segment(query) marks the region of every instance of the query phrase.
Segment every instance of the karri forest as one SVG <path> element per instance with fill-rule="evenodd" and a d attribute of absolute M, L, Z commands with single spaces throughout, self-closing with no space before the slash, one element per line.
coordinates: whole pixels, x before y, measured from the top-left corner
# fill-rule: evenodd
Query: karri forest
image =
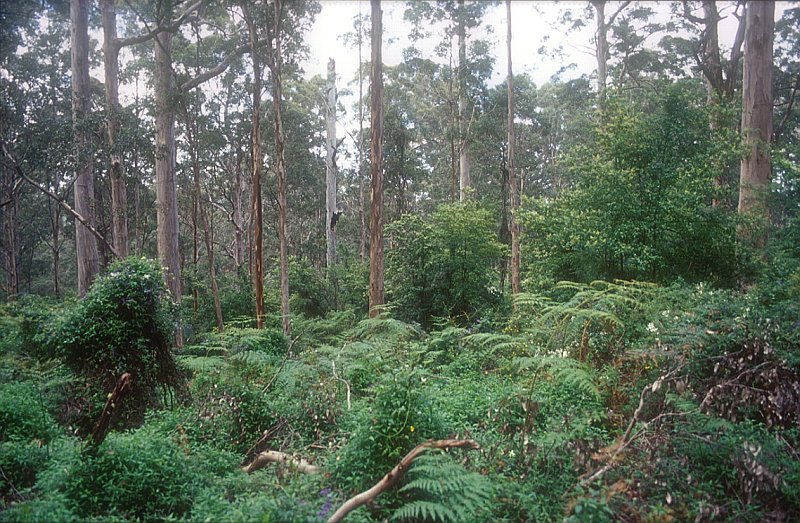
<path fill-rule="evenodd" d="M 711 522 L 800 522 L 800 3 L 757 0 L 589 1 L 385 0 L 4 0 L 0 13 L 0 522 Z M 584 50 L 582 66 L 569 53 Z M 556 74 L 536 76 L 549 63 Z"/>

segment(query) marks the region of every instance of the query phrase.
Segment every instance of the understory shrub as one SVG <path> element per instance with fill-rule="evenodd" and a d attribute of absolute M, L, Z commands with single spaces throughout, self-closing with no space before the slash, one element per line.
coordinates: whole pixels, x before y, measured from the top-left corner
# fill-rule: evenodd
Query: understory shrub
<path fill-rule="evenodd" d="M 68 366 L 84 379 L 89 393 L 96 408 L 100 408 L 122 373 L 131 373 L 132 384 L 127 398 L 118 409 L 118 423 L 127 427 L 139 425 L 143 420 L 146 409 L 156 406 L 171 397 L 159 397 L 163 386 L 175 391 L 182 385 L 182 379 L 170 350 L 170 340 L 173 327 L 171 307 L 159 264 L 142 258 L 131 257 L 111 265 L 105 274 L 97 278 L 84 299 L 67 312 L 57 331 L 57 346 Z M 92 419 L 82 419 L 81 425 L 86 428 Z"/>
<path fill-rule="evenodd" d="M 30 382 L 0 383 L 0 470 L 4 476 L 0 489 L 0 495 L 16 497 L 23 490 L 33 486 L 37 473 L 45 464 L 49 456 L 48 444 L 61 432 L 48 411 L 37 388 Z"/>
<path fill-rule="evenodd" d="M 339 451 L 332 465 L 332 472 L 339 483 L 356 489 L 373 484 L 396 465 L 405 454 L 418 444 L 428 439 L 439 439 L 447 435 L 443 421 L 436 411 L 435 405 L 423 390 L 422 383 L 423 376 L 419 371 L 409 370 L 394 376 L 387 376 L 376 388 L 373 399 L 366 405 L 360 405 L 354 410 L 355 416 L 350 438 L 344 448 Z"/>
<path fill-rule="evenodd" d="M 393 238 L 394 247 L 386 252 L 386 280 L 387 298 L 397 318 L 410 322 L 418 322 L 427 330 L 439 319 L 451 320 L 460 325 L 468 325 L 502 303 L 501 294 L 498 289 L 500 279 L 498 269 L 506 253 L 506 246 L 499 242 L 495 230 L 494 216 L 489 210 L 478 206 L 474 201 L 440 206 L 427 220 L 415 215 L 406 215 L 387 226 L 387 234 Z"/>
<path fill-rule="evenodd" d="M 172 439 L 146 426 L 135 431 L 121 434 L 111 433 L 97 451 L 86 455 L 75 463 L 70 471 L 68 480 L 62 487 L 75 513 L 85 517 L 113 515 L 128 519 L 139 519 L 150 520 L 181 516 L 187 513 L 191 506 L 193 496 L 199 481 L 191 462 L 196 456 L 187 455 L 186 451 Z"/>

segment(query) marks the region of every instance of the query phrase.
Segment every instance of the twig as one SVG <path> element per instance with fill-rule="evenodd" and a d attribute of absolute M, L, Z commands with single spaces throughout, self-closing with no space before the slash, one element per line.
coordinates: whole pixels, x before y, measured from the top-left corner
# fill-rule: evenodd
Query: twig
<path fill-rule="evenodd" d="M 445 440 L 429 440 L 415 447 L 387 474 L 371 488 L 349 499 L 329 518 L 327 523 L 339 523 L 353 510 L 371 501 L 380 494 L 394 485 L 405 473 L 416 458 L 428 449 L 460 448 L 467 449 L 480 449 L 478 443 L 470 439 L 463 440 L 459 439 L 449 439 Z"/>
<path fill-rule="evenodd" d="M 747 368 L 740 373 L 735 377 L 724 382 L 716 385 L 709 389 L 699 407 L 701 413 L 713 399 L 713 393 L 719 389 L 723 388 L 736 383 L 741 378 L 746 375 L 756 371 L 771 363 L 772 362 L 765 361 L 753 367 Z"/>
<path fill-rule="evenodd" d="M 333 378 L 344 383 L 346 387 L 346 395 L 347 407 L 348 411 L 351 410 L 351 391 L 349 383 L 344 379 L 339 377 L 336 370 L 335 361 L 331 360 L 333 374 Z"/>
<path fill-rule="evenodd" d="M 292 339 L 287 349 L 286 354 L 281 364 L 271 379 L 263 389 L 262 388 L 262 393 L 266 393 L 271 387 L 284 367 L 289 358 L 291 354 L 292 349 L 294 345 L 303 335 L 302 333 Z"/>
<path fill-rule="evenodd" d="M 634 436 L 631 435 L 640 417 L 645 405 L 645 396 L 648 391 L 656 392 L 660 389 L 664 382 L 669 380 L 674 379 L 674 375 L 685 367 L 687 363 L 683 363 L 666 374 L 661 376 L 651 384 L 644 387 L 640 394 L 639 404 L 634 412 L 623 436 L 614 452 L 607 460 L 606 464 L 598 470 L 581 480 L 580 485 L 584 486 L 596 480 L 612 468 L 617 457 L 643 430 Z"/>
<path fill-rule="evenodd" d="M 10 162 L 13 169 L 20 177 L 40 191 L 54 200 L 79 222 L 93 235 L 108 248 L 111 253 L 118 259 L 122 259 L 111 243 L 90 223 L 88 219 L 84 217 L 55 193 L 33 180 L 25 173 L 17 160 L 7 148 L 4 142 L 2 148 L 3 153 Z"/>

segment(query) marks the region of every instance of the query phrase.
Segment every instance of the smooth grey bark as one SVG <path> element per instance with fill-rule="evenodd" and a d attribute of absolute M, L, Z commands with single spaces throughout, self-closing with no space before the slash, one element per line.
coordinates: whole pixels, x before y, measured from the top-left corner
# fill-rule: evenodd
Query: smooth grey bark
<path fill-rule="evenodd" d="M 596 47 L 595 52 L 597 67 L 597 83 L 598 97 L 602 102 L 605 92 L 608 74 L 609 47 L 608 42 L 608 27 L 612 25 L 616 18 L 631 2 L 627 1 L 621 3 L 616 11 L 607 19 L 605 13 L 606 0 L 589 0 L 595 10 L 596 22 Z"/>
<path fill-rule="evenodd" d="M 469 196 L 469 191 L 471 187 L 470 168 L 470 160 L 468 151 L 469 143 L 469 123 L 467 113 L 467 92 L 466 71 L 467 67 L 466 50 L 466 27 L 464 17 L 464 0 L 458 0 L 458 18 L 457 27 L 459 62 L 458 67 L 459 74 L 458 97 L 458 108 L 459 130 L 460 139 L 459 144 L 459 199 L 464 202 Z"/>
<path fill-rule="evenodd" d="M 514 125 L 515 105 L 513 83 L 512 54 L 511 1 L 506 0 L 507 22 L 507 38 L 508 72 L 507 80 L 508 96 L 508 177 L 511 212 L 510 222 L 511 236 L 511 286 L 513 295 L 521 292 L 521 283 L 520 266 L 521 260 L 520 227 L 517 217 L 519 202 L 518 186 L 516 178 L 515 161 L 515 132 Z"/>
<path fill-rule="evenodd" d="M 371 98 L 371 140 L 370 144 L 371 176 L 370 242 L 369 306 L 369 317 L 375 317 L 381 313 L 384 302 L 383 226 L 383 89 L 382 66 L 382 14 L 380 0 L 371 0 L 372 25 L 371 42 L 371 76 L 370 80 Z"/>
<path fill-rule="evenodd" d="M 92 144 L 90 131 L 87 124 L 90 110 L 90 93 L 88 51 L 89 46 L 88 27 L 88 0 L 70 0 L 71 36 L 72 102 L 73 117 L 74 149 L 76 164 L 76 176 L 74 187 L 75 210 L 86 219 L 89 224 L 94 224 L 95 199 L 92 163 Z M 78 282 L 78 296 L 84 296 L 99 271 L 99 257 L 97 240 L 87 227 L 80 223 L 76 223 L 76 247 Z"/>
<path fill-rule="evenodd" d="M 260 329 L 264 327 L 265 308 L 264 301 L 264 265 L 263 242 L 263 204 L 261 194 L 261 185 L 263 166 L 263 157 L 261 131 L 262 64 L 256 50 L 258 41 L 257 30 L 253 18 L 247 5 L 243 3 L 243 11 L 248 30 L 250 48 L 253 66 L 252 99 L 251 161 L 252 175 L 252 209 L 253 231 L 253 270 L 252 274 L 254 295 L 256 308 L 256 327 Z"/>
<path fill-rule="evenodd" d="M 282 115 L 282 81 L 281 72 L 282 64 L 281 31 L 281 17 L 283 10 L 283 0 L 274 0 L 274 27 L 268 27 L 267 42 L 267 63 L 271 73 L 274 121 L 275 157 L 277 180 L 278 233 L 279 241 L 280 289 L 283 333 L 288 336 L 291 332 L 291 317 L 289 303 L 288 263 L 287 216 L 287 175 L 285 157 L 285 134 Z"/>
<path fill-rule="evenodd" d="M 109 153 L 109 168 L 112 203 L 111 209 L 112 219 L 113 242 L 116 252 L 124 259 L 128 254 L 127 197 L 125 182 L 123 175 L 123 163 L 117 136 L 120 126 L 119 79 L 119 58 L 120 44 L 117 38 L 115 0 L 101 0 L 102 21 L 104 38 L 103 50 L 104 56 L 105 94 L 106 112 L 106 123 Z"/>
<path fill-rule="evenodd" d="M 326 226 L 326 266 L 329 270 L 336 264 L 336 231 L 335 229 L 337 216 L 337 181 L 336 148 L 337 144 L 336 133 L 336 97 L 335 70 L 335 61 L 331 58 L 328 63 L 326 93 Z"/>

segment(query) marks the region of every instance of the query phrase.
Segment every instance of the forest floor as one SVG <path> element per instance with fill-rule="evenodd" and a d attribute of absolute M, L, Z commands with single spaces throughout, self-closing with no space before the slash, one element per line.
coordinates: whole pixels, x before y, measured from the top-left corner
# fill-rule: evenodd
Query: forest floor
<path fill-rule="evenodd" d="M 186 379 L 184 390 L 164 388 L 139 428 L 111 431 L 101 444 L 92 448 L 76 419 L 98 417 L 104 398 L 94 405 L 80 394 L 86 384 L 65 366 L 61 356 L 41 346 L 42 322 L 52 321 L 63 307 L 31 299 L 4 306 L 0 315 L 0 466 L 3 501 L 0 521 L 327 521 L 347 499 L 379 482 L 416 444 L 445 438 L 474 440 L 479 449 L 430 450 L 419 455 L 398 483 L 348 515 L 346 521 L 800 521 L 800 325 L 796 302 L 765 303 L 763 296 L 686 285 L 665 287 L 627 282 L 595 282 L 589 285 L 561 283 L 547 295 L 520 294 L 506 312 L 462 327 L 448 322 L 429 332 L 387 316 L 367 320 L 354 311 L 333 312 L 322 318 L 296 319 L 291 340 L 273 328 L 254 330 L 246 320 L 228 323 L 224 332 L 198 333 L 173 355 Z M 270 451 L 282 459 L 246 466 Z"/>

